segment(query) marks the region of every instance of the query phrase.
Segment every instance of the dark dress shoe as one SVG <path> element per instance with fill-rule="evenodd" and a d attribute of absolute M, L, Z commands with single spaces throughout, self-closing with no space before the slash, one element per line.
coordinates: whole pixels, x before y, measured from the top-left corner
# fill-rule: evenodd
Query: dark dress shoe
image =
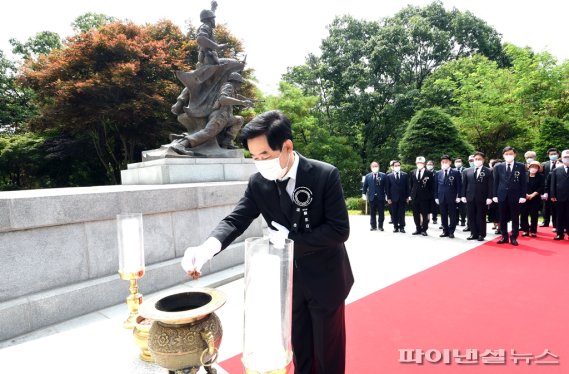
<path fill-rule="evenodd" d="M 471 231 L 469 227 L 465 227 L 463 230 L 463 232 L 467 232 Z"/>
<path fill-rule="evenodd" d="M 461 222 L 460 226 L 465 226 L 466 224 L 466 222 Z"/>
<path fill-rule="evenodd" d="M 443 226 L 439 226 L 439 229 L 443 229 Z"/>
<path fill-rule="evenodd" d="M 447 233 L 444 233 L 440 234 L 440 237 L 447 237 L 450 235 Z"/>
<path fill-rule="evenodd" d="M 554 240 L 563 240 L 564 238 L 564 236 L 562 235 L 556 235 L 554 238 Z"/>
<path fill-rule="evenodd" d="M 508 243 L 508 238 L 506 238 L 502 237 L 497 243 L 497 244 L 501 244 Z"/>
<path fill-rule="evenodd" d="M 533 238 L 536 238 L 537 237 L 536 233 L 532 233 L 529 235 Z"/>
<path fill-rule="evenodd" d="M 393 222 L 391 221 L 389 221 L 388 224 L 393 224 Z"/>
<path fill-rule="evenodd" d="M 435 219 L 433 219 L 433 224 L 437 224 L 437 220 Z"/>
<path fill-rule="evenodd" d="M 384 231 L 384 228 L 383 227 L 379 227 L 378 230 L 380 231 Z"/>
<path fill-rule="evenodd" d="M 455 238 L 454 233 L 453 235 L 452 233 L 448 235 L 448 238 L 452 238 L 451 239 Z"/>
<path fill-rule="evenodd" d="M 479 236 L 477 240 L 480 241 L 484 241 L 484 237 L 483 236 Z"/>
<path fill-rule="evenodd" d="M 467 236 L 467 240 L 476 240 L 477 238 L 478 237 L 472 235 L 468 237 Z"/>
<path fill-rule="evenodd" d="M 416 231 L 411 234 L 413 235 L 419 235 L 422 233 L 420 231 Z"/>
<path fill-rule="evenodd" d="M 396 228 L 392 231 L 395 233 L 399 232 L 399 230 L 400 229 Z"/>
<path fill-rule="evenodd" d="M 403 229 L 400 229 L 401 234 L 402 233 L 406 233 L 407 232 Z"/>
<path fill-rule="evenodd" d="M 420 233 L 422 234 L 420 235 L 424 236 L 428 236 L 427 232 L 424 231 Z"/>
<path fill-rule="evenodd" d="M 372 227 L 371 229 L 370 227 L 370 231 L 374 231 L 378 229 Z"/>
<path fill-rule="evenodd" d="M 518 246 L 518 244 L 517 239 L 513 238 L 511 238 L 510 241 L 513 246 Z"/>

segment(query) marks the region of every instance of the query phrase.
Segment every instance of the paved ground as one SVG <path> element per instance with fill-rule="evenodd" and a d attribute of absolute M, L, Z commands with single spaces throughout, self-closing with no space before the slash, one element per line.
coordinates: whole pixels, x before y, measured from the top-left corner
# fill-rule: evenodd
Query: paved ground
<path fill-rule="evenodd" d="M 29 372 L 54 373 L 63 374 L 72 373 L 95 374 L 126 373 L 149 374 L 167 372 L 155 365 L 147 364 L 138 359 L 138 350 L 133 340 L 131 331 L 122 328 L 122 323 L 128 313 L 126 304 L 121 304 L 7 341 L 0 342 L 0 374 Z M 440 238 L 438 225 L 430 224 L 429 237 L 412 236 L 413 226 L 411 217 L 407 217 L 407 234 L 393 233 L 391 225 L 385 224 L 385 232 L 369 231 L 369 216 L 351 216 L 351 234 L 347 246 L 356 281 L 348 299 L 348 303 L 366 296 L 409 276 L 426 269 L 471 249 L 482 242 L 464 240 L 470 234 L 462 232 L 462 227 L 458 228 L 455 239 Z M 243 280 L 239 276 L 244 269 L 240 266 L 173 288 L 186 289 L 190 287 L 212 286 L 224 292 L 228 301 L 217 313 L 222 322 L 224 333 L 219 356 L 219 362 L 242 352 L 243 306 Z M 129 288 L 125 281 L 125 298 Z M 218 369 L 219 374 L 226 373 L 222 369 Z M 488 239 L 494 239 L 493 233 Z"/>

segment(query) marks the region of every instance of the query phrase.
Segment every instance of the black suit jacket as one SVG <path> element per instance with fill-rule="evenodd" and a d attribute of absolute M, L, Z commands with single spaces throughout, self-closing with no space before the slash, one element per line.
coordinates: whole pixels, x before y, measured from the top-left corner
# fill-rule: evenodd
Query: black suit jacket
<path fill-rule="evenodd" d="M 410 196 L 413 200 L 418 201 L 432 200 L 434 195 L 434 177 L 432 172 L 426 169 L 423 169 L 423 173 L 420 179 L 416 178 L 417 171 L 415 168 L 410 174 L 409 181 L 410 179 Z"/>
<path fill-rule="evenodd" d="M 551 180 L 550 191 L 551 193 L 550 198 L 556 198 L 558 201 L 565 202 L 569 200 L 569 175 L 566 171 L 565 166 L 554 169 L 551 173 Z"/>
<path fill-rule="evenodd" d="M 369 173 L 365 176 L 363 185 L 362 190 L 362 194 L 366 195 L 369 201 L 373 201 L 375 198 L 375 194 L 381 200 L 385 200 L 385 192 L 386 178 L 386 174 L 381 172 L 377 172 L 377 185 L 375 182 L 373 173 Z"/>
<path fill-rule="evenodd" d="M 446 171 L 442 170 L 436 173 L 434 177 L 435 180 L 434 185 L 434 198 L 439 200 L 440 205 L 444 202 L 455 202 L 456 198 L 461 196 L 462 190 L 462 176 L 458 170 L 452 169 L 448 171 L 447 177 L 445 180 L 445 172 Z"/>
<path fill-rule="evenodd" d="M 549 194 L 551 177 L 551 172 L 556 169 L 551 167 L 551 161 L 547 161 L 542 163 L 542 172 L 545 177 L 545 181 L 544 192 Z"/>
<path fill-rule="evenodd" d="M 408 174 L 404 172 L 399 172 L 399 180 L 396 179 L 395 171 L 387 175 L 386 192 L 387 199 L 393 202 L 406 201 L 409 196 L 409 189 Z"/>
<path fill-rule="evenodd" d="M 517 162 L 513 162 L 513 170 L 511 171 L 510 178 L 506 178 L 506 171 L 507 165 L 505 162 L 496 166 L 493 171 L 493 175 L 494 179 L 493 184 L 493 197 L 498 197 L 499 202 L 505 201 L 507 197 L 520 198 L 526 198 L 527 186 L 526 170 L 524 164 Z"/>
<path fill-rule="evenodd" d="M 475 177 L 475 172 L 476 168 L 468 168 L 463 172 L 462 191 L 462 197 L 466 197 L 467 202 L 477 201 L 475 202 L 485 202 L 486 199 L 492 199 L 493 195 L 493 177 L 492 170 L 485 166 L 482 167 L 478 178 Z"/>
<path fill-rule="evenodd" d="M 331 165 L 319 161 L 308 159 L 299 155 L 299 160 L 295 188 L 306 187 L 312 192 L 313 199 L 308 208 L 308 214 L 311 226 L 311 232 L 304 232 L 302 226 L 298 232 L 291 231 L 288 237 L 294 241 L 294 283 L 299 282 L 310 291 L 314 298 L 325 305 L 333 306 L 343 303 L 349 292 L 354 281 L 353 275 L 344 243 L 349 237 L 349 221 L 338 169 Z M 255 173 L 250 178 L 245 193 L 231 213 L 220 222 L 210 235 L 221 241 L 223 250 L 247 229 L 251 222 L 261 214 L 269 226 L 273 220 L 291 229 L 293 212 L 283 212 L 280 204 L 278 189 L 275 181 L 270 181 L 262 177 L 260 173 Z"/>

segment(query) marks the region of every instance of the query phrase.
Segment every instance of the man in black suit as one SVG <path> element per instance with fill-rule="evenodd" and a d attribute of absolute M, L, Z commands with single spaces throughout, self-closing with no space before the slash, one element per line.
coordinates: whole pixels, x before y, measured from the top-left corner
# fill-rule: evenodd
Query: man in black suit
<path fill-rule="evenodd" d="M 462 226 L 466 226 L 467 213 L 466 210 L 466 204 L 459 202 L 457 205 L 457 209 L 458 211 L 456 217 L 456 225 L 458 226 L 460 220 L 460 225 Z M 463 163 L 463 161 L 461 158 L 457 158 L 454 162 L 455 170 L 456 170 L 462 175 L 463 171 L 467 169 L 466 168 Z M 468 231 L 466 227 L 463 231 Z"/>
<path fill-rule="evenodd" d="M 432 223 L 436 225 L 438 221 L 439 208 L 435 201 L 434 197 L 431 202 L 431 211 Z M 427 160 L 426 168 L 433 173 L 434 178 L 436 179 L 438 170 L 435 169 L 433 160 Z"/>
<path fill-rule="evenodd" d="M 260 213 L 270 226 L 270 237 L 274 244 L 287 238 L 294 240 L 293 300 L 292 311 L 292 342 L 296 374 L 331 373 L 343 374 L 345 370 L 345 329 L 344 304 L 354 280 L 344 243 L 349 237 L 349 221 L 338 170 L 334 166 L 318 161 L 305 158 L 293 151 L 291 122 L 280 111 L 269 111 L 256 117 L 241 130 L 241 142 L 249 150 L 259 172 L 250 177 L 245 193 L 232 212 L 219 223 L 205 243 L 198 247 L 191 247 L 186 250 L 181 266 L 193 277 L 198 276 L 202 265 L 240 236 Z M 307 209 L 308 222 L 296 209 L 301 206 Z"/>
<path fill-rule="evenodd" d="M 474 240 L 483 241 L 486 236 L 486 215 L 488 210 L 488 206 L 492 203 L 493 191 L 493 181 L 492 170 L 484 165 L 485 158 L 485 154 L 477 151 L 474 155 L 474 166 L 465 170 L 463 173 L 462 196 L 461 200 L 467 204 L 468 220 L 471 234 L 466 240 Z"/>
<path fill-rule="evenodd" d="M 543 215 L 543 221 L 540 225 L 540 227 L 549 227 L 550 221 L 553 223 L 553 227 L 556 227 L 556 204 L 552 202 L 550 198 L 549 187 L 551 175 L 551 172 L 555 169 L 557 161 L 559 157 L 559 151 L 555 148 L 549 148 L 547 154 L 548 152 L 548 161 L 542 162 L 542 168 L 545 179 L 545 186 L 544 193 L 542 196 L 542 200 L 544 200 Z"/>
<path fill-rule="evenodd" d="M 416 158 L 416 164 L 417 168 L 410 173 L 409 181 L 410 179 L 410 197 L 412 208 L 414 221 L 416 229 L 413 235 L 419 235 L 427 236 L 427 232 L 429 221 L 429 214 L 431 211 L 431 200 L 433 199 L 434 191 L 434 182 L 433 173 L 425 169 L 425 158 L 421 156 Z"/>
<path fill-rule="evenodd" d="M 362 189 L 362 199 L 369 201 L 370 211 L 370 221 L 371 231 L 377 230 L 384 231 L 383 225 L 384 221 L 385 195 L 386 174 L 379 171 L 379 162 L 373 161 L 370 165 L 371 172 L 364 177 L 364 181 Z"/>
<path fill-rule="evenodd" d="M 462 180 L 462 176 L 457 170 L 451 169 L 451 158 L 447 155 L 441 156 L 441 170 L 435 175 L 434 190 L 434 196 L 436 204 L 440 207 L 443 232 L 439 237 L 445 237 L 454 238 L 454 234 L 456 226 L 457 203 L 459 202 L 462 190 L 461 186 Z"/>
<path fill-rule="evenodd" d="M 390 204 L 392 215 L 392 220 L 394 227 L 394 233 L 398 232 L 405 233 L 405 213 L 406 203 L 408 202 L 409 194 L 409 189 L 408 174 L 400 170 L 401 161 L 395 160 L 393 163 L 393 172 L 387 176 L 386 191 L 387 202 Z"/>
<path fill-rule="evenodd" d="M 557 206 L 556 230 L 557 234 L 554 240 L 563 240 L 566 233 L 569 233 L 569 149 L 562 151 L 562 158 L 563 166 L 555 168 L 551 173 L 551 185 L 550 187 L 551 199 Z"/>
<path fill-rule="evenodd" d="M 508 146 L 503 149 L 503 157 L 505 162 L 496 166 L 493 171 L 493 201 L 497 202 L 499 211 L 500 221 L 500 227 L 502 238 L 496 243 L 501 244 L 507 243 L 509 239 L 512 245 L 518 246 L 517 238 L 519 233 L 519 226 L 520 204 L 526 203 L 527 182 L 525 164 L 515 161 L 516 152 L 513 147 Z M 511 237 L 508 236 L 508 221 L 510 218 L 512 222 L 512 228 Z"/>

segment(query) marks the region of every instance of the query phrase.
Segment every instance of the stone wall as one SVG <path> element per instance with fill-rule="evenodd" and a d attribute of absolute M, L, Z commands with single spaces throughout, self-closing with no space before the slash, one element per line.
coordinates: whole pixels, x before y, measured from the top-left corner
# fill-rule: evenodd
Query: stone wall
<path fill-rule="evenodd" d="M 188 280 L 180 265 L 180 259 L 186 247 L 201 244 L 219 220 L 231 211 L 243 193 L 247 182 L 217 182 L 210 183 L 141 186 L 137 185 L 35 190 L 0 193 L 0 341 L 109 306 L 123 302 L 128 294 L 128 282 L 120 280 L 118 274 L 118 253 L 115 216 L 120 213 L 143 213 L 146 273 L 139 283 L 142 294 L 157 291 Z M 259 217 L 243 236 L 204 267 L 204 275 L 243 263 L 242 241 L 245 237 L 262 235 L 262 221 Z"/>

